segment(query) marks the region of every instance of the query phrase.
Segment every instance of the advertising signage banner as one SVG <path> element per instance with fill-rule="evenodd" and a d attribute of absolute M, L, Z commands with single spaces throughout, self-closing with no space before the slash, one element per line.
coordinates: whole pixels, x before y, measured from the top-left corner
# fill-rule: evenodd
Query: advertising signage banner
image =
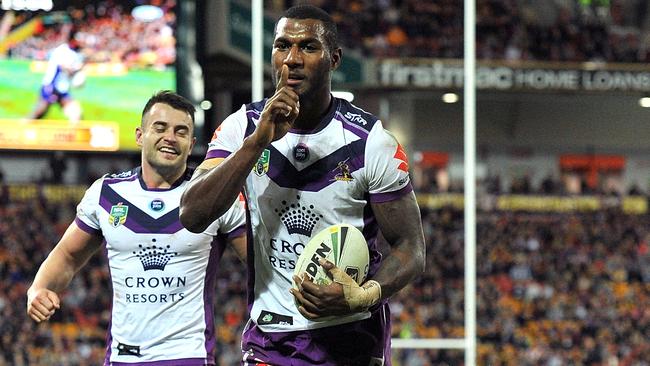
<path fill-rule="evenodd" d="M 478 62 L 476 70 L 476 85 L 478 89 L 505 90 L 587 91 L 594 92 L 627 91 L 632 92 L 650 92 L 650 68 L 641 65 L 617 68 L 604 68 L 591 64 L 571 64 L 575 67 L 562 67 L 558 64 L 549 63 L 547 67 L 544 63 L 527 64 L 519 63 L 511 65 L 506 63 L 499 64 L 492 62 L 488 65 Z M 463 88 L 463 65 L 461 60 L 417 59 L 385 59 L 378 62 L 376 66 L 376 85 L 388 87 L 454 88 Z"/>

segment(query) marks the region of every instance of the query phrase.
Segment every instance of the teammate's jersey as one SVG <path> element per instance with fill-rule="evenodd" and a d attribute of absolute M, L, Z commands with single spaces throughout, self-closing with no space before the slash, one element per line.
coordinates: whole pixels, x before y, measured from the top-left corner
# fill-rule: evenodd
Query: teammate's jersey
<path fill-rule="evenodd" d="M 248 241 L 255 239 L 255 245 L 249 245 L 249 273 L 249 302 L 252 320 L 265 332 L 276 332 L 311 329 L 351 322 L 369 317 L 370 313 L 366 312 L 319 322 L 310 321 L 299 314 L 289 290 L 292 285 L 292 276 L 298 257 L 311 236 L 332 224 L 347 223 L 355 226 L 362 231 L 369 245 L 370 255 L 369 277 L 374 276 L 381 260 L 376 241 L 378 227 L 369 202 L 384 202 L 396 199 L 412 191 L 408 173 L 407 158 L 398 142 L 385 130 L 377 118 L 342 99 L 334 98 L 331 107 L 316 129 L 308 132 L 292 130 L 264 150 L 245 182 L 245 193 L 250 216 Z M 217 130 L 209 146 L 206 158 L 226 157 L 241 146 L 244 138 L 254 131 L 266 100 L 244 106 L 227 118 Z"/>
<path fill-rule="evenodd" d="M 46 71 L 41 84 L 56 93 L 64 94 L 69 92 L 71 84 L 71 71 L 79 71 L 83 65 L 83 57 L 77 52 L 71 49 L 66 42 L 58 46 L 52 50 L 48 58 L 48 62 Z"/>
<path fill-rule="evenodd" d="M 183 228 L 179 220 L 180 197 L 191 177 L 190 169 L 171 189 L 147 189 L 141 177 L 141 169 L 137 169 L 117 175 L 107 175 L 93 183 L 78 206 L 75 222 L 85 231 L 102 235 L 105 240 L 113 292 L 112 317 L 108 332 L 105 365 L 138 365 L 153 361 L 169 361 L 155 365 L 213 365 L 215 358 L 215 341 L 213 315 L 213 301 L 215 272 L 227 238 L 242 235 L 245 229 L 245 214 L 242 202 L 238 200 L 223 216 L 213 223 L 202 234 L 194 234 Z"/>

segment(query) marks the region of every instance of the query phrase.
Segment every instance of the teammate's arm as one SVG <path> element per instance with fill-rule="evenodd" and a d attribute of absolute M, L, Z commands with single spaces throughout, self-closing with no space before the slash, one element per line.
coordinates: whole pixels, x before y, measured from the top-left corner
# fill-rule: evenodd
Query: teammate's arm
<path fill-rule="evenodd" d="M 298 96 L 292 88 L 287 85 L 289 71 L 285 64 L 282 70 L 275 93 L 266 103 L 255 131 L 243 141 L 242 147 L 225 159 L 218 158 L 204 161 L 195 171 L 194 175 L 188 187 L 182 195 L 180 209 L 180 222 L 190 231 L 196 233 L 202 232 L 215 220 L 225 213 L 232 204 L 241 190 L 250 171 L 264 149 L 272 142 L 282 137 L 288 132 L 299 113 L 299 102 Z"/>
<path fill-rule="evenodd" d="M 102 245 L 102 237 L 85 232 L 73 222 L 68 228 L 61 239 L 39 268 L 34 280 L 27 292 L 27 314 L 37 322 L 48 320 L 60 306 L 60 301 L 58 293 L 65 289 L 69 284 L 73 277 L 88 260 Z"/>
<path fill-rule="evenodd" d="M 301 292 L 291 288 L 291 292 L 302 305 L 298 308 L 303 316 L 312 320 L 322 316 L 348 314 L 352 312 L 363 311 L 382 300 L 390 297 L 404 287 L 418 275 L 424 271 L 425 257 L 425 245 L 419 209 L 414 192 L 393 201 L 380 203 L 370 203 L 382 234 L 391 246 L 391 250 L 382 262 L 381 266 L 372 279 L 368 279 L 362 286 L 357 285 L 351 277 L 330 262 L 323 263 L 323 267 L 328 270 L 334 281 L 328 286 L 317 286 L 313 282 L 294 277 L 294 281 L 301 284 Z"/>

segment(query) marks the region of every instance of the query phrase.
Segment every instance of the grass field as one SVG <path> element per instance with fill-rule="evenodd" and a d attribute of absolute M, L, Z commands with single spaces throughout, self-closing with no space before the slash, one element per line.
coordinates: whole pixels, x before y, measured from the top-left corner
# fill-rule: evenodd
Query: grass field
<path fill-rule="evenodd" d="M 145 103 L 154 92 L 164 89 L 175 90 L 175 73 L 171 70 L 162 71 L 148 70 L 131 70 L 124 76 L 88 76 L 83 87 L 71 90 L 71 95 L 80 102 L 83 110 L 83 119 L 94 121 L 113 121 L 120 124 L 120 150 L 134 150 L 139 149 L 135 143 L 135 128 L 140 124 L 140 115 Z M 21 120 L 30 114 L 37 100 L 43 74 L 30 71 L 30 61 L 6 60 L 0 60 L 0 118 Z M 53 105 L 43 119 L 66 119 L 58 105 Z"/>

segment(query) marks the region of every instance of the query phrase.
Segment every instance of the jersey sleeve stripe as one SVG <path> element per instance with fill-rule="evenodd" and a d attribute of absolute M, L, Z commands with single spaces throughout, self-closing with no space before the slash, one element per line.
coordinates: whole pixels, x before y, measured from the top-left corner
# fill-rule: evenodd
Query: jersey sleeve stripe
<path fill-rule="evenodd" d="M 216 149 L 214 150 L 209 150 L 206 154 L 205 160 L 215 158 L 224 158 L 228 157 L 231 153 L 231 152 L 224 150 L 220 150 Z"/>
<path fill-rule="evenodd" d="M 410 182 L 406 186 L 396 191 L 382 193 L 370 194 L 370 203 L 379 203 L 388 202 L 396 200 L 405 195 L 413 191 L 412 184 L 411 186 Z"/>
<path fill-rule="evenodd" d="M 82 230 L 89 234 L 96 235 L 100 235 L 102 230 L 96 229 L 90 226 L 77 217 L 76 217 L 74 221 L 77 226 Z"/>

